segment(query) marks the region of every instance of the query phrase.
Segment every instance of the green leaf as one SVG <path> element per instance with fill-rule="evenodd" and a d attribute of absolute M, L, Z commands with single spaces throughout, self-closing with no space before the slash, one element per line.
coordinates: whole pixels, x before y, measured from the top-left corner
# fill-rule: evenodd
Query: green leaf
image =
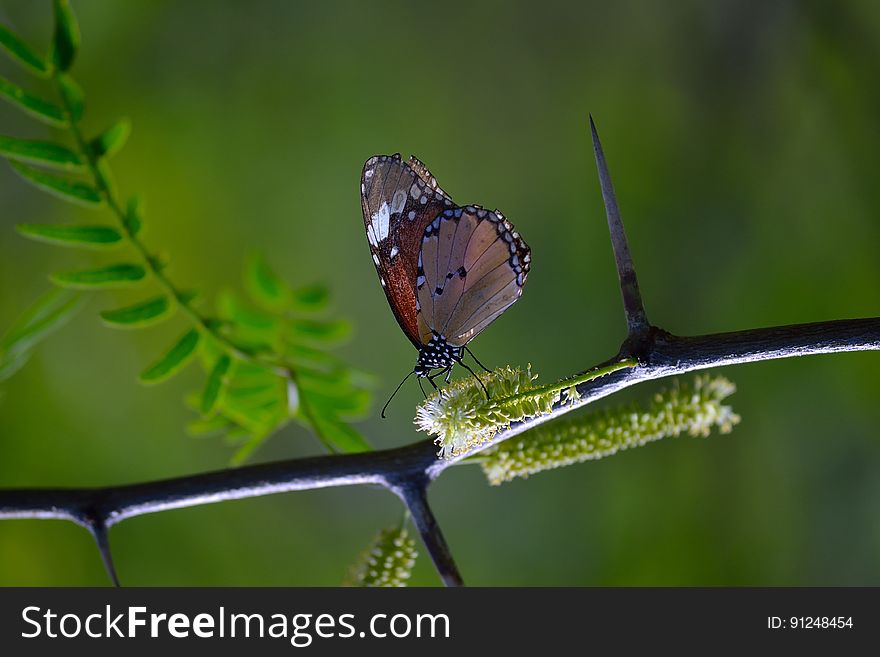
<path fill-rule="evenodd" d="M 129 200 L 124 219 L 124 224 L 126 229 L 131 236 L 136 236 L 140 233 L 143 224 L 142 217 L 142 199 L 138 196 L 133 196 Z"/>
<path fill-rule="evenodd" d="M 295 289 L 292 291 L 291 302 L 291 306 L 297 310 L 307 312 L 315 312 L 323 309 L 327 306 L 329 299 L 329 291 L 327 287 L 323 285 L 316 284 Z"/>
<path fill-rule="evenodd" d="M 347 424 L 312 407 L 311 416 L 309 420 L 318 436 L 326 443 L 344 452 L 350 453 L 370 451 L 371 447 L 364 437 Z"/>
<path fill-rule="evenodd" d="M 49 174 L 10 159 L 10 164 L 15 171 L 28 182 L 47 192 L 65 200 L 96 208 L 102 204 L 102 198 L 94 188 L 85 183 Z"/>
<path fill-rule="evenodd" d="M 225 398 L 236 404 L 247 404 L 253 399 L 258 398 L 263 401 L 268 399 L 277 397 L 279 393 L 279 388 L 276 380 L 271 382 L 263 384 L 256 384 L 248 386 L 240 385 L 236 387 L 228 387 L 225 394 Z"/>
<path fill-rule="evenodd" d="M 307 396 L 312 405 L 322 410 L 326 415 L 343 416 L 349 419 L 363 418 L 369 410 L 372 398 L 371 394 L 367 390 L 351 389 L 347 394 L 329 393 L 314 389 L 311 385 L 304 382 L 303 386 L 305 390 L 303 394 Z"/>
<path fill-rule="evenodd" d="M 231 431 L 227 434 L 227 438 L 234 439 L 234 444 L 244 442 L 244 443 L 235 453 L 231 459 L 232 466 L 238 466 L 245 462 L 250 456 L 268 437 L 270 432 L 268 430 L 262 432 L 252 433 L 244 431 Z"/>
<path fill-rule="evenodd" d="M 80 32 L 76 18 L 67 0 L 54 0 L 55 29 L 53 39 L 53 50 L 52 54 L 55 65 L 60 71 L 67 71 L 73 63 L 80 43 Z"/>
<path fill-rule="evenodd" d="M 224 318 L 234 322 L 242 327 L 261 334 L 273 335 L 278 326 L 278 320 L 272 315 L 264 311 L 256 309 L 241 302 L 234 292 L 225 289 L 218 295 L 217 306 L 218 313 Z"/>
<path fill-rule="evenodd" d="M 73 121 L 79 121 L 84 113 L 85 105 L 85 99 L 84 94 L 81 88 L 72 77 L 66 74 L 62 74 L 57 77 L 61 94 Z"/>
<path fill-rule="evenodd" d="M 64 146 L 47 141 L 27 140 L 0 135 L 0 154 L 17 160 L 31 162 L 68 170 L 81 167 L 83 163 L 80 156 Z"/>
<path fill-rule="evenodd" d="M 13 83 L 0 76 L 0 97 L 4 98 L 25 112 L 46 123 L 55 127 L 67 127 L 68 123 L 63 109 L 52 103 L 29 93 Z"/>
<path fill-rule="evenodd" d="M 133 305 L 117 309 L 101 311 L 100 315 L 104 322 L 116 328 L 140 328 L 155 324 L 170 316 L 173 307 L 167 296 L 158 296 Z"/>
<path fill-rule="evenodd" d="M 166 380 L 175 374 L 187 364 L 193 357 L 200 341 L 200 333 L 195 329 L 190 329 L 157 361 L 141 373 L 139 378 L 142 383 L 153 384 Z"/>
<path fill-rule="evenodd" d="M 179 290 L 177 294 L 177 298 L 178 302 L 182 305 L 188 305 L 200 296 L 200 293 L 196 290 Z"/>
<path fill-rule="evenodd" d="M 144 279 L 146 275 L 146 271 L 141 265 L 122 263 L 94 269 L 70 272 L 54 273 L 50 275 L 50 280 L 61 287 L 81 289 L 93 289 L 129 286 Z"/>
<path fill-rule="evenodd" d="M 253 300 L 259 304 L 271 310 L 280 310 L 289 306 L 291 298 L 291 291 L 285 282 L 276 275 L 261 253 L 252 253 L 248 258 L 245 264 L 245 286 Z"/>
<path fill-rule="evenodd" d="M 335 344 L 345 340 L 351 333 L 351 325 L 344 320 L 317 321 L 313 320 L 298 319 L 289 321 L 290 338 L 295 342 L 300 342 L 316 344 Z"/>
<path fill-rule="evenodd" d="M 298 369 L 309 369 L 315 371 L 330 373 L 346 368 L 343 361 L 338 357 L 327 351 L 304 345 L 288 344 L 285 349 L 285 355 L 288 361 Z"/>
<path fill-rule="evenodd" d="M 126 117 L 118 121 L 100 135 L 92 140 L 90 144 L 91 149 L 96 158 L 111 156 L 117 152 L 125 145 L 131 130 L 131 123 Z"/>
<path fill-rule="evenodd" d="M 107 249 L 118 245 L 122 239 L 122 235 L 113 227 L 101 225 L 65 225 L 43 224 L 19 224 L 15 228 L 20 234 L 33 240 L 64 246 L 98 249 Z"/>
<path fill-rule="evenodd" d="M 28 361 L 32 353 L 28 350 L 19 354 L 13 355 L 6 355 L 0 354 L 0 382 L 7 380 L 22 368 Z"/>
<path fill-rule="evenodd" d="M 41 340 L 70 320 L 82 307 L 84 300 L 82 295 L 59 289 L 52 289 L 37 300 L 21 315 L 0 341 L 0 354 L 6 357 L 22 354 L 30 350 Z"/>
<path fill-rule="evenodd" d="M 188 423 L 186 428 L 188 433 L 193 436 L 206 436 L 226 431 L 235 426 L 226 418 L 221 415 L 214 415 L 213 417 L 207 418 L 199 418 Z"/>
<path fill-rule="evenodd" d="M 24 41 L 5 26 L 0 23 L 0 45 L 7 50 L 11 57 L 20 63 L 31 72 L 44 78 L 49 72 L 49 68 L 46 62 L 31 49 Z"/>
<path fill-rule="evenodd" d="M 200 410 L 203 415 L 208 415 L 212 412 L 216 405 L 225 382 L 226 376 L 231 364 L 231 360 L 229 356 L 224 353 L 217 361 L 215 365 L 212 369 L 206 383 L 201 402 Z"/>

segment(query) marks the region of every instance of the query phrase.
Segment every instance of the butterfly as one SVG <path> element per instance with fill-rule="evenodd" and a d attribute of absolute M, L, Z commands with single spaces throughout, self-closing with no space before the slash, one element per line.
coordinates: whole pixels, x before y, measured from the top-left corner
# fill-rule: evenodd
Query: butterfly
<path fill-rule="evenodd" d="M 462 360 L 467 345 L 520 297 L 530 268 L 531 255 L 529 247 L 507 219 L 497 210 L 489 210 L 477 205 L 458 206 L 441 187 L 425 165 L 413 156 L 406 162 L 396 155 L 376 155 L 365 162 L 361 180 L 361 197 L 364 222 L 373 262 L 392 311 L 402 330 L 419 352 L 412 374 L 427 379 L 436 388 L 433 378 L 445 374 L 447 383 L 453 367 L 458 362 L 471 371 Z"/>

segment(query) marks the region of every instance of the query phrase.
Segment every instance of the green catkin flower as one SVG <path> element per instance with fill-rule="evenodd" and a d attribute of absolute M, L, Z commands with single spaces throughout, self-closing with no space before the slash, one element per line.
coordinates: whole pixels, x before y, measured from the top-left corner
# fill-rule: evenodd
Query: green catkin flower
<path fill-rule="evenodd" d="M 348 583 L 353 586 L 364 587 L 405 587 L 416 561 L 417 553 L 415 542 L 405 528 L 396 527 L 382 530 L 368 549 L 361 556 L 351 570 Z"/>
<path fill-rule="evenodd" d="M 414 422 L 419 430 L 436 436 L 435 441 L 440 447 L 439 456 L 447 459 L 464 455 L 491 440 L 498 431 L 508 428 L 512 423 L 551 413 L 555 405 L 562 403 L 574 403 L 581 398 L 575 387 L 581 383 L 606 375 L 614 371 L 635 366 L 635 360 L 628 359 L 552 384 L 537 387 L 534 382 L 538 375 L 532 375 L 530 365 L 525 371 L 507 366 L 479 375 L 482 387 L 471 377 L 460 379 L 435 393 L 419 406 Z"/>
<path fill-rule="evenodd" d="M 720 403 L 735 391 L 735 385 L 724 377 L 707 376 L 697 376 L 692 384 L 678 384 L 655 395 L 648 411 L 634 405 L 593 413 L 574 419 L 557 420 L 538 427 L 480 453 L 480 464 L 490 484 L 495 485 L 546 470 L 613 455 L 616 451 L 644 445 L 649 442 L 684 433 L 696 437 L 706 437 L 714 427 L 726 434 L 741 420 L 730 407 Z"/>
<path fill-rule="evenodd" d="M 527 418 L 550 413 L 554 404 L 560 397 L 559 391 L 542 395 L 520 398 L 511 403 L 505 403 L 507 399 L 534 389 L 534 377 L 529 367 L 525 372 L 518 368 L 506 366 L 489 373 L 481 373 L 479 377 L 489 395 L 488 401 L 482 388 L 473 381 L 472 377 L 457 380 L 430 397 L 417 409 L 415 423 L 419 430 L 436 436 L 435 442 L 440 446 L 439 457 L 450 458 L 466 453 L 490 440 L 498 431 L 507 427 L 513 422 Z"/>

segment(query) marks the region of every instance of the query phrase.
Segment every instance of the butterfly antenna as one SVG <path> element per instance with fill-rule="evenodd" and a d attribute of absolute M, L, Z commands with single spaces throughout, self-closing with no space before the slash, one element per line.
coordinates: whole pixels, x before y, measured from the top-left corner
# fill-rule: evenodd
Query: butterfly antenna
<path fill-rule="evenodd" d="M 458 362 L 476 379 L 483 391 L 486 396 L 487 402 L 490 398 L 489 394 L 484 384 L 476 374 L 467 364 L 462 361 Z"/>
<path fill-rule="evenodd" d="M 485 372 L 490 373 L 490 370 L 484 366 L 468 347 L 464 347 L 465 350 L 473 359 Z"/>
<path fill-rule="evenodd" d="M 383 419 L 386 417 L 385 412 L 388 406 L 397 393 L 408 379 L 411 376 L 416 372 L 412 371 L 404 377 L 404 378 L 396 388 L 383 407 L 381 412 L 381 416 Z"/>

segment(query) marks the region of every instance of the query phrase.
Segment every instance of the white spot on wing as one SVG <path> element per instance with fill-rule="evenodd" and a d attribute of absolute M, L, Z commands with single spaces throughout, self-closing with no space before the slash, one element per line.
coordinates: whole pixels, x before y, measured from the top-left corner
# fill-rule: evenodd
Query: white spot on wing
<path fill-rule="evenodd" d="M 405 205 L 407 198 L 406 193 L 400 190 L 398 190 L 394 195 L 391 206 L 390 210 L 390 214 L 395 214 L 400 213 L 403 209 Z"/>
<path fill-rule="evenodd" d="M 375 241 L 371 240 L 371 243 L 376 246 L 388 237 L 389 232 L 390 210 L 387 202 L 383 202 L 380 207 L 378 212 L 371 215 L 371 227 L 373 231 Z"/>
<path fill-rule="evenodd" d="M 380 263 L 379 259 L 376 254 L 372 254 L 372 258 L 376 267 L 380 267 Z"/>
<path fill-rule="evenodd" d="M 390 258 L 393 259 L 395 258 L 399 251 L 398 247 L 397 246 L 393 246 L 390 253 Z"/>

